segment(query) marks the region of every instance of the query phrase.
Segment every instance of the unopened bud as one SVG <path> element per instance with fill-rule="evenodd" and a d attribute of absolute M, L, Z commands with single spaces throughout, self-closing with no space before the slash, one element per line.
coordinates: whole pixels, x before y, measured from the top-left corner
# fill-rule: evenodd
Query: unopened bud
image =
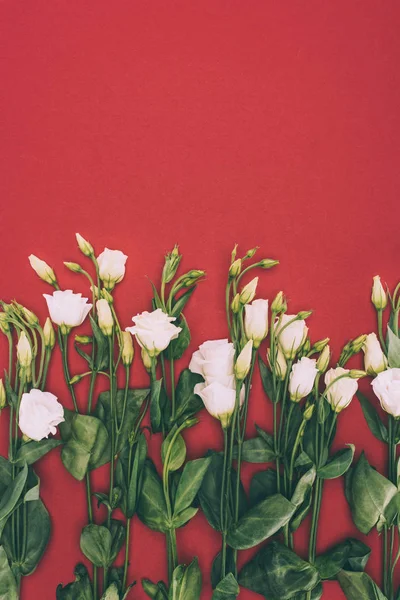
<path fill-rule="evenodd" d="M 99 288 L 96 286 L 91 286 L 90 289 L 95 299 L 98 299 L 99 297 Z"/>
<path fill-rule="evenodd" d="M 246 256 L 245 254 L 244 259 L 251 258 L 254 256 L 257 251 L 259 247 L 258 246 L 256 247 L 251 249 L 247 251 Z"/>
<path fill-rule="evenodd" d="M 373 279 L 373 283 L 372 292 L 371 298 L 372 302 L 377 310 L 384 310 L 387 305 L 387 295 L 382 285 L 380 280 L 380 276 L 376 275 Z"/>
<path fill-rule="evenodd" d="M 128 366 L 132 364 L 134 355 L 134 349 L 132 337 L 130 333 L 126 331 L 122 331 L 122 352 L 121 354 L 123 365 Z"/>
<path fill-rule="evenodd" d="M 183 280 L 182 285 L 184 287 L 189 287 L 194 284 L 198 282 L 198 280 L 205 276 L 205 271 L 201 270 L 190 270 L 185 276 Z"/>
<path fill-rule="evenodd" d="M 108 302 L 104 299 L 101 299 L 96 302 L 96 307 L 98 315 L 98 320 L 99 326 L 103 334 L 107 336 L 111 336 L 113 330 L 114 322 L 111 310 Z"/>
<path fill-rule="evenodd" d="M 250 369 L 252 357 L 253 344 L 253 340 L 249 340 L 245 345 L 238 357 L 235 364 L 234 368 L 235 376 L 238 381 L 243 381 L 246 377 Z"/>
<path fill-rule="evenodd" d="M 279 261 L 277 260 L 271 259 L 265 258 L 267 259 L 264 259 L 259 262 L 259 266 L 264 269 L 269 269 L 279 264 Z"/>
<path fill-rule="evenodd" d="M 362 335 L 361 335 L 350 342 L 350 349 L 353 354 L 358 353 L 363 347 L 367 338 L 366 334 Z"/>
<path fill-rule="evenodd" d="M 231 278 L 235 278 L 240 274 L 242 267 L 242 260 L 239 258 L 234 261 L 231 265 L 229 271 L 229 277 Z"/>
<path fill-rule="evenodd" d="M 258 282 L 258 277 L 256 277 L 250 281 L 242 290 L 240 294 L 239 300 L 242 305 L 248 304 L 250 302 L 254 299 Z"/>
<path fill-rule="evenodd" d="M 8 334 L 10 331 L 10 326 L 8 321 L 8 317 L 6 313 L 0 313 L 0 331 L 4 334 Z"/>
<path fill-rule="evenodd" d="M 353 369 L 349 371 L 349 374 L 350 378 L 355 379 L 359 379 L 364 377 L 367 375 L 365 371 Z"/>
<path fill-rule="evenodd" d="M 113 304 L 114 300 L 112 295 L 111 294 L 107 289 L 103 288 L 101 291 L 101 297 L 105 300 L 106 300 L 108 304 Z"/>
<path fill-rule="evenodd" d="M 94 250 L 91 244 L 86 240 L 78 233 L 76 233 L 76 238 L 79 248 L 84 255 L 90 257 L 94 256 Z"/>
<path fill-rule="evenodd" d="M 314 311 L 310 310 L 312 311 L 300 311 L 297 315 L 298 319 L 303 320 L 307 319 L 312 313 Z"/>
<path fill-rule="evenodd" d="M 308 335 L 308 331 L 307 330 L 306 335 L 304 341 L 301 346 L 301 351 L 303 355 L 305 355 L 309 352 L 311 348 L 311 344 L 310 339 L 306 336 Z"/>
<path fill-rule="evenodd" d="M 330 339 L 331 338 L 327 337 L 314 343 L 313 348 L 314 351 L 317 352 L 322 352 L 322 350 L 326 347 L 330 340 Z"/>
<path fill-rule="evenodd" d="M 27 369 L 30 367 L 32 360 L 32 350 L 28 338 L 23 330 L 20 335 L 19 340 L 17 346 L 17 358 L 19 363 L 22 368 Z"/>
<path fill-rule="evenodd" d="M 5 407 L 7 403 L 6 399 L 6 395 L 4 386 L 3 381 L 4 380 L 0 379 L 0 410 L 4 408 Z"/>
<path fill-rule="evenodd" d="M 241 295 L 237 294 L 236 295 L 233 299 L 231 304 L 231 308 L 233 313 L 236 314 L 239 312 L 241 306 L 240 301 L 240 296 Z"/>
<path fill-rule="evenodd" d="M 43 330 L 44 341 L 45 347 L 49 349 L 53 349 L 55 345 L 56 340 L 55 339 L 55 334 L 51 319 L 47 317 Z"/>
<path fill-rule="evenodd" d="M 236 259 L 238 244 L 235 244 L 235 245 L 232 251 L 231 256 L 231 263 L 233 263 Z"/>
<path fill-rule="evenodd" d="M 75 338 L 75 342 L 79 344 L 86 345 L 92 343 L 92 337 L 90 336 L 80 335 L 76 335 Z"/>
<path fill-rule="evenodd" d="M 303 413 L 303 419 L 307 421 L 309 421 L 312 417 L 314 411 L 315 405 L 316 404 L 311 404 L 307 407 L 306 407 Z"/>
<path fill-rule="evenodd" d="M 42 280 L 52 285 L 56 284 L 57 280 L 54 272 L 52 268 L 44 261 L 35 256 L 36 255 L 30 254 L 29 259 L 31 266 Z"/>
<path fill-rule="evenodd" d="M 271 305 L 271 311 L 276 314 L 286 311 L 287 307 L 286 301 L 282 291 L 280 291 L 276 296 Z"/>
<path fill-rule="evenodd" d="M 148 372 L 150 372 L 152 365 L 152 359 L 144 348 L 142 348 L 141 351 L 141 356 L 143 364 L 145 368 Z"/>
<path fill-rule="evenodd" d="M 76 383 L 80 382 L 83 377 L 84 376 L 77 374 L 79 375 L 76 375 L 70 379 L 69 384 L 72 385 L 76 384 Z"/>
<path fill-rule="evenodd" d="M 195 417 L 191 417 L 187 419 L 186 419 L 184 423 L 186 428 L 190 428 L 198 424 L 199 422 L 199 420 Z"/>
<path fill-rule="evenodd" d="M 31 311 L 28 309 L 24 307 L 22 307 L 22 312 L 27 323 L 32 327 L 37 327 L 39 324 L 39 320 L 37 316 Z"/>
<path fill-rule="evenodd" d="M 179 253 L 179 246 L 175 245 L 174 249 L 169 253 L 165 257 L 165 262 L 162 275 L 162 283 L 168 283 L 172 280 L 175 275 L 182 257 Z"/>
<path fill-rule="evenodd" d="M 327 369 L 329 365 L 331 354 L 330 348 L 327 344 L 323 349 L 318 359 L 316 364 L 317 368 L 320 373 L 324 373 Z"/>
<path fill-rule="evenodd" d="M 64 265 L 70 270 L 73 272 L 78 273 L 82 272 L 82 268 L 79 264 L 72 262 L 65 262 L 64 260 Z"/>

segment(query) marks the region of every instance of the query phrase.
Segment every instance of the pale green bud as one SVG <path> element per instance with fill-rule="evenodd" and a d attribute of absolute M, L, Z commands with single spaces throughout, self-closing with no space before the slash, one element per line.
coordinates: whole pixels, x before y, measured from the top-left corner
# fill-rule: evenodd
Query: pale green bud
<path fill-rule="evenodd" d="M 80 335 L 76 335 L 75 338 L 75 342 L 79 344 L 86 345 L 92 343 L 92 341 L 93 341 L 91 336 Z"/>
<path fill-rule="evenodd" d="M 176 273 L 180 262 L 182 257 L 179 253 L 179 249 L 178 245 L 175 245 L 174 249 L 169 253 L 165 257 L 165 262 L 162 274 L 162 283 L 168 283 L 172 280 Z"/>
<path fill-rule="evenodd" d="M 83 377 L 84 376 L 77 374 L 79 375 L 76 375 L 70 379 L 69 384 L 72 385 L 76 384 L 76 383 L 80 382 Z"/>
<path fill-rule="evenodd" d="M 82 272 L 82 268 L 79 264 L 72 262 L 65 262 L 64 260 L 64 264 L 67 268 L 73 272 L 77 273 L 81 273 Z"/>
<path fill-rule="evenodd" d="M 122 334 L 122 352 L 121 356 L 123 364 L 126 366 L 132 365 L 134 354 L 134 349 L 132 337 L 130 333 L 125 330 Z"/>
<path fill-rule="evenodd" d="M 53 349 L 55 345 L 55 334 L 51 319 L 48 317 L 46 320 L 43 330 L 44 339 L 44 343 L 46 348 Z"/>
<path fill-rule="evenodd" d="M 258 246 L 256 247 L 251 249 L 247 251 L 246 256 L 245 254 L 244 259 L 251 258 L 254 256 L 257 251 L 259 247 Z"/>
<path fill-rule="evenodd" d="M 234 261 L 231 265 L 229 271 L 229 278 L 233 278 L 237 277 L 240 273 L 242 268 L 242 260 L 239 258 Z"/>
<path fill-rule="evenodd" d="M 112 295 L 111 294 L 107 289 L 103 288 L 101 291 L 101 297 L 105 300 L 106 300 L 109 305 L 113 304 L 114 300 Z"/>
<path fill-rule="evenodd" d="M 366 371 L 353 369 L 349 371 L 349 377 L 353 379 L 357 379 L 365 377 L 368 374 L 365 372 Z"/>
<path fill-rule="evenodd" d="M 247 304 L 253 300 L 255 296 L 258 282 L 258 277 L 256 277 L 250 281 L 241 291 L 239 299 L 241 304 L 243 305 Z"/>
<path fill-rule="evenodd" d="M 185 287 L 189 287 L 194 284 L 198 282 L 198 280 L 205 276 L 205 271 L 201 270 L 190 270 L 185 276 L 182 282 L 182 286 Z"/>
<path fill-rule="evenodd" d="M 329 365 L 331 354 L 330 348 L 327 344 L 323 349 L 318 359 L 316 364 L 317 368 L 320 373 L 324 373 L 327 369 Z"/>
<path fill-rule="evenodd" d="M 28 338 L 23 330 L 20 335 L 19 340 L 17 346 L 17 358 L 19 363 L 22 368 L 27 369 L 30 367 L 32 360 L 32 350 Z"/>
<path fill-rule="evenodd" d="M 387 295 L 381 283 L 379 275 L 373 277 L 373 282 L 372 293 L 371 298 L 372 302 L 377 310 L 384 310 L 387 305 Z"/>
<path fill-rule="evenodd" d="M 304 320 L 310 316 L 312 316 L 311 315 L 313 311 L 312 310 L 310 311 L 300 311 L 297 315 L 300 320 Z"/>
<path fill-rule="evenodd" d="M 303 418 L 304 420 L 309 421 L 312 417 L 315 407 L 315 405 L 314 404 L 310 404 L 310 405 L 306 407 L 303 413 Z"/>
<path fill-rule="evenodd" d="M 99 288 L 96 286 L 90 286 L 90 289 L 95 299 L 98 299 L 99 297 Z"/>
<path fill-rule="evenodd" d="M 24 307 L 22 307 L 22 312 L 25 319 L 28 324 L 32 327 L 37 327 L 39 324 L 39 320 L 37 316 L 31 311 L 28 309 Z"/>
<path fill-rule="evenodd" d="M 235 244 L 235 245 L 232 251 L 231 256 L 231 263 L 233 263 L 235 261 L 237 253 L 238 244 Z"/>
<path fill-rule="evenodd" d="M 36 255 L 30 254 L 29 259 L 31 266 L 40 278 L 44 281 L 52 285 L 56 284 L 57 280 L 54 272 L 52 268 L 44 261 L 35 256 Z"/>
<path fill-rule="evenodd" d="M 104 298 L 96 301 L 96 307 L 98 315 L 98 323 L 100 328 L 104 335 L 111 336 L 113 330 L 114 322 L 111 310 L 108 302 Z"/>
<path fill-rule="evenodd" d="M 236 294 L 232 301 L 231 306 L 232 311 L 235 315 L 236 314 L 239 312 L 241 306 L 240 303 L 240 295 L 238 294 Z"/>
<path fill-rule="evenodd" d="M 146 370 L 149 372 L 151 371 L 152 363 L 152 359 L 144 348 L 142 348 L 141 351 L 141 356 L 143 364 Z"/>
<path fill-rule="evenodd" d="M 249 340 L 245 345 L 238 357 L 235 364 L 234 368 L 235 376 L 238 381 L 243 381 L 246 377 L 250 369 L 252 357 L 253 344 L 253 340 Z"/>
<path fill-rule="evenodd" d="M 0 331 L 4 334 L 8 334 L 10 331 L 10 325 L 8 321 L 8 317 L 6 313 L 0 313 Z"/>
<path fill-rule="evenodd" d="M 326 347 L 330 340 L 330 338 L 328 337 L 314 343 L 313 347 L 314 351 L 318 352 L 322 352 L 322 350 Z"/>
<path fill-rule="evenodd" d="M 286 311 L 287 307 L 286 301 L 282 291 L 280 291 L 276 296 L 271 305 L 271 311 L 276 314 Z"/>
<path fill-rule="evenodd" d="M 353 354 L 357 353 L 363 348 L 367 338 L 366 334 L 359 336 L 350 342 L 350 349 Z"/>
<path fill-rule="evenodd" d="M 4 386 L 3 381 L 4 380 L 0 379 L 0 410 L 4 408 L 6 406 L 7 402 L 6 398 L 6 394 Z"/>
<path fill-rule="evenodd" d="M 264 259 L 259 262 L 259 266 L 264 269 L 269 269 L 279 264 L 279 261 L 277 260 L 271 259 L 265 258 L 267 259 Z"/>
<path fill-rule="evenodd" d="M 78 233 L 76 233 L 76 238 L 79 248 L 84 255 L 90 257 L 94 256 L 94 250 L 91 244 L 86 240 Z"/>

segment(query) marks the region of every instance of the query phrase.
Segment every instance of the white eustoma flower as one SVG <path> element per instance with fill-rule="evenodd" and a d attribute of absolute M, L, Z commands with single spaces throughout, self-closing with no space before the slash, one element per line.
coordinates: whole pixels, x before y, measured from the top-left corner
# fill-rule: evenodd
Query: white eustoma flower
<path fill-rule="evenodd" d="M 99 326 L 101 330 L 104 335 L 109 336 L 112 334 L 114 323 L 113 316 L 108 302 L 104 298 L 96 301 L 96 310 L 97 308 Z"/>
<path fill-rule="evenodd" d="M 289 378 L 289 390 L 291 401 L 298 402 L 303 398 L 307 396 L 312 390 L 318 370 L 316 366 L 316 359 L 311 359 L 303 356 L 298 362 L 293 365 Z"/>
<path fill-rule="evenodd" d="M 56 426 L 65 420 L 63 406 L 57 401 L 57 397 L 49 392 L 44 392 L 38 389 L 33 389 L 28 393 L 23 393 L 21 400 L 19 414 L 19 426 L 23 434 L 32 440 L 39 441 L 51 434 L 55 434 L 57 430 Z"/>
<path fill-rule="evenodd" d="M 258 277 L 255 277 L 244 287 L 240 293 L 239 299 L 241 304 L 244 305 L 250 302 L 254 299 L 256 293 L 256 289 L 258 284 Z"/>
<path fill-rule="evenodd" d="M 400 368 L 390 368 L 377 375 L 371 384 L 374 392 L 380 401 L 382 408 L 391 415 L 396 418 L 400 418 Z"/>
<path fill-rule="evenodd" d="M 208 412 L 214 417 L 220 420 L 222 427 L 226 428 L 229 425 L 231 417 L 235 409 L 236 397 L 236 392 L 235 388 L 229 387 L 222 384 L 217 381 L 214 381 L 208 385 L 201 383 L 195 385 L 194 392 L 201 397 Z M 241 394 L 241 404 L 243 401 L 243 397 Z"/>
<path fill-rule="evenodd" d="M 300 319 L 296 319 L 296 315 L 283 314 L 281 317 L 276 320 L 276 334 L 278 341 L 278 343 L 286 359 L 291 360 L 295 358 L 297 352 L 304 342 L 307 336 L 308 328 L 306 325 L 305 320 Z"/>
<path fill-rule="evenodd" d="M 248 340 L 253 340 L 254 348 L 258 348 L 263 339 L 268 335 L 268 300 L 260 299 L 256 299 L 250 304 L 245 304 L 245 317 L 244 321 L 245 333 Z"/>
<path fill-rule="evenodd" d="M 63 333 L 68 333 L 71 328 L 81 325 L 84 320 L 92 308 L 92 304 L 88 303 L 88 299 L 83 297 L 80 293 L 73 293 L 72 290 L 64 290 L 66 291 L 57 290 L 51 295 L 45 294 L 43 295 L 47 303 L 51 319 L 54 323 L 58 325 Z"/>
<path fill-rule="evenodd" d="M 32 351 L 30 343 L 24 331 L 22 331 L 19 338 L 17 345 L 17 357 L 19 365 L 23 368 L 26 369 L 30 367 L 32 360 Z"/>
<path fill-rule="evenodd" d="M 234 367 L 235 375 L 237 380 L 242 381 L 245 379 L 249 372 L 251 363 L 253 346 L 253 341 L 249 340 L 245 345 L 241 351 L 237 359 Z"/>
<path fill-rule="evenodd" d="M 30 264 L 40 278 L 46 282 L 52 285 L 56 282 L 56 277 L 54 272 L 52 268 L 44 261 L 35 256 L 36 255 L 31 254 L 28 258 L 29 258 Z"/>
<path fill-rule="evenodd" d="M 349 405 L 357 391 L 358 387 L 357 379 L 349 377 L 350 371 L 341 367 L 332 368 L 327 371 L 324 379 L 326 387 L 326 399 L 334 411 L 338 413 Z"/>
<path fill-rule="evenodd" d="M 175 326 L 172 322 L 177 319 L 174 317 L 170 317 L 159 308 L 152 312 L 145 311 L 131 319 L 136 325 L 125 329 L 135 336 L 137 341 L 141 347 L 145 349 L 150 357 L 157 357 L 162 351 L 166 349 L 171 341 L 179 336 L 182 328 Z"/>
<path fill-rule="evenodd" d="M 112 250 L 105 248 L 103 252 L 97 257 L 97 261 L 99 268 L 99 275 L 104 284 L 107 289 L 113 289 L 116 283 L 120 282 L 123 278 L 125 274 L 125 264 L 128 257 L 119 250 Z"/>
<path fill-rule="evenodd" d="M 385 355 L 382 350 L 380 343 L 375 333 L 372 333 L 367 335 L 366 339 L 362 348 L 365 354 L 364 359 L 365 371 L 370 375 L 375 376 L 387 368 L 387 360 Z"/>

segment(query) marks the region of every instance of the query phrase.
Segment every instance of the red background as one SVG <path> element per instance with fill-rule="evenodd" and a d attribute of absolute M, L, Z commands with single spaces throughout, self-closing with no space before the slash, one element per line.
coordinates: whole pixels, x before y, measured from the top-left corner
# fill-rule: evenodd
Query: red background
<path fill-rule="evenodd" d="M 61 260 L 80 260 L 73 235 L 77 231 L 89 238 L 99 252 L 106 246 L 123 250 L 129 256 L 126 279 L 116 290 L 116 301 L 125 327 L 133 314 L 148 308 L 151 292 L 147 277 L 158 280 L 164 253 L 178 241 L 184 256 L 183 268 L 204 268 L 208 275 L 186 311 L 193 335 L 192 351 L 204 340 L 226 335 L 223 300 L 226 271 L 233 242 L 239 242 L 242 251 L 259 244 L 262 256 L 280 258 L 281 266 L 261 276 L 259 294 L 271 298 L 282 288 L 290 300 L 290 311 L 316 309 L 309 321 L 312 340 L 330 335 L 335 356 L 347 340 L 376 327 L 369 299 L 372 276 L 378 273 L 392 287 L 398 278 L 399 225 L 400 75 L 400 8 L 396 0 L 357 0 L 273 2 L 269 0 L 156 1 L 31 0 L 27 2 L 4 0 L 0 3 L 2 115 L 1 156 L 1 297 L 7 301 L 14 297 L 45 318 L 47 312 L 41 293 L 49 291 L 29 267 L 27 256 L 33 252 L 55 266 L 62 284 L 86 292 L 85 282 L 63 269 Z M 23 598 L 53 600 L 57 583 L 71 581 L 74 565 L 81 557 L 77 540 L 85 519 L 85 489 L 65 472 L 55 450 L 38 465 L 44 500 L 52 515 L 53 529 L 50 545 L 36 572 L 23 583 Z M 351 534 L 366 539 L 354 530 L 343 494 L 342 480 L 326 483 L 318 547 L 321 551 Z M 151 532 L 134 519 L 130 577 L 166 578 L 164 536 Z M 220 544 L 218 536 L 200 514 L 177 535 L 181 562 L 198 554 L 206 583 L 203 599 L 212 597 L 208 581 L 210 563 Z M 385 466 L 384 450 L 367 429 L 357 400 L 341 416 L 335 446 L 353 442 L 379 469 Z M 187 434 L 191 458 L 202 455 L 209 447 L 220 448 L 220 427 L 203 410 L 200 425 Z M 254 422 L 271 427 L 270 409 L 256 384 L 251 400 L 249 434 L 254 435 Z M 48 387 L 69 405 L 58 353 L 53 362 Z M 367 539 L 374 551 L 367 570 L 378 580 L 380 571 L 380 543 L 374 532 Z M 145 385 L 146 375 L 138 359 L 134 369 L 133 385 Z M 336 582 L 324 586 L 326 600 L 343 598 Z M 6 413 L 2 417 L 2 449 L 6 444 Z M 298 536 L 298 548 L 306 549 L 305 529 Z M 243 589 L 239 597 L 248 600 L 260 597 Z M 139 600 L 145 597 L 139 584 L 131 596 Z M 96 474 L 98 488 L 105 484 L 105 471 Z M 4 366 L 6 345 L 1 339 L 0 351 Z M 246 481 L 257 467 L 245 466 Z M 74 373 L 83 369 L 79 361 L 74 362 Z M 156 456 L 158 442 L 154 439 L 150 444 Z M 190 351 L 181 363 L 188 365 Z M 242 561 L 253 553 L 242 552 Z"/>

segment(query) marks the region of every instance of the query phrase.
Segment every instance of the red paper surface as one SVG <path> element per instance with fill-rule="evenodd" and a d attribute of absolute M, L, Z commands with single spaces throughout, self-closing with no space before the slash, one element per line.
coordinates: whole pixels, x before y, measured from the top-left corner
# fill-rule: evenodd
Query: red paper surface
<path fill-rule="evenodd" d="M 126 327 L 132 315 L 150 307 L 150 281 L 159 278 L 164 253 L 178 241 L 184 255 L 183 268 L 204 268 L 208 275 L 186 309 L 194 343 L 179 366 L 187 366 L 191 353 L 203 340 L 225 336 L 224 293 L 226 271 L 234 241 L 244 250 L 260 244 L 262 256 L 280 258 L 281 266 L 260 276 L 259 295 L 271 298 L 282 288 L 287 294 L 291 312 L 311 308 L 316 311 L 309 321 L 312 341 L 330 335 L 335 357 L 346 340 L 376 328 L 369 299 L 372 276 L 378 273 L 391 287 L 397 282 L 399 245 L 400 57 L 400 5 L 394 0 L 275 2 L 263 0 L 144 1 L 121 1 L 31 0 L 27 2 L 4 0 L 0 3 L 1 83 L 1 243 L 0 296 L 7 301 L 15 297 L 45 318 L 46 310 L 42 293 L 49 291 L 30 268 L 27 257 L 32 252 L 51 263 L 63 285 L 87 292 L 85 281 L 63 269 L 62 260 L 81 260 L 74 238 L 76 231 L 89 238 L 99 252 L 106 246 L 123 250 L 129 256 L 126 279 L 116 290 L 116 304 Z M 38 464 L 42 496 L 52 516 L 53 528 L 50 545 L 36 572 L 23 582 L 23 599 L 54 600 L 56 584 L 70 582 L 76 562 L 80 561 L 79 536 L 86 517 L 84 486 L 69 477 L 55 450 Z M 321 551 L 352 534 L 368 542 L 374 551 L 367 570 L 377 580 L 380 573 L 380 543 L 375 533 L 365 538 L 354 529 L 343 493 L 343 481 L 326 482 L 318 547 Z M 150 531 L 134 519 L 129 578 L 166 578 L 164 536 Z M 178 533 L 179 557 L 183 563 L 198 554 L 206 582 L 203 599 L 212 597 L 208 579 L 211 561 L 219 547 L 219 538 L 201 514 Z M 385 468 L 385 448 L 370 435 L 357 400 L 340 417 L 335 447 L 352 442 L 379 468 Z M 202 411 L 200 425 L 186 434 L 191 459 L 221 445 L 220 426 Z M 271 428 L 271 410 L 256 382 L 252 393 L 248 434 L 254 436 L 254 423 Z M 48 388 L 70 407 L 58 352 L 52 365 Z M 343 598 L 336 582 L 324 585 L 324 600 Z M 146 385 L 147 379 L 139 360 L 135 363 L 133 385 Z M 297 535 L 299 551 L 305 552 L 308 522 Z M 6 452 L 6 414 L 1 415 L 1 450 Z M 106 485 L 106 467 L 95 476 L 98 489 Z M 260 466 L 244 466 L 245 481 Z M 140 600 L 146 598 L 139 584 L 131 596 Z M 239 598 L 249 600 L 260 597 L 243 589 Z M 6 343 L 0 339 L 1 365 L 5 364 Z M 160 440 L 153 438 L 150 452 L 156 457 Z M 73 363 L 74 374 L 84 368 L 79 360 Z M 241 564 L 255 551 L 241 552 Z M 82 400 L 86 390 L 83 382 L 79 390 Z M 370 395 L 369 382 L 362 383 Z"/>

